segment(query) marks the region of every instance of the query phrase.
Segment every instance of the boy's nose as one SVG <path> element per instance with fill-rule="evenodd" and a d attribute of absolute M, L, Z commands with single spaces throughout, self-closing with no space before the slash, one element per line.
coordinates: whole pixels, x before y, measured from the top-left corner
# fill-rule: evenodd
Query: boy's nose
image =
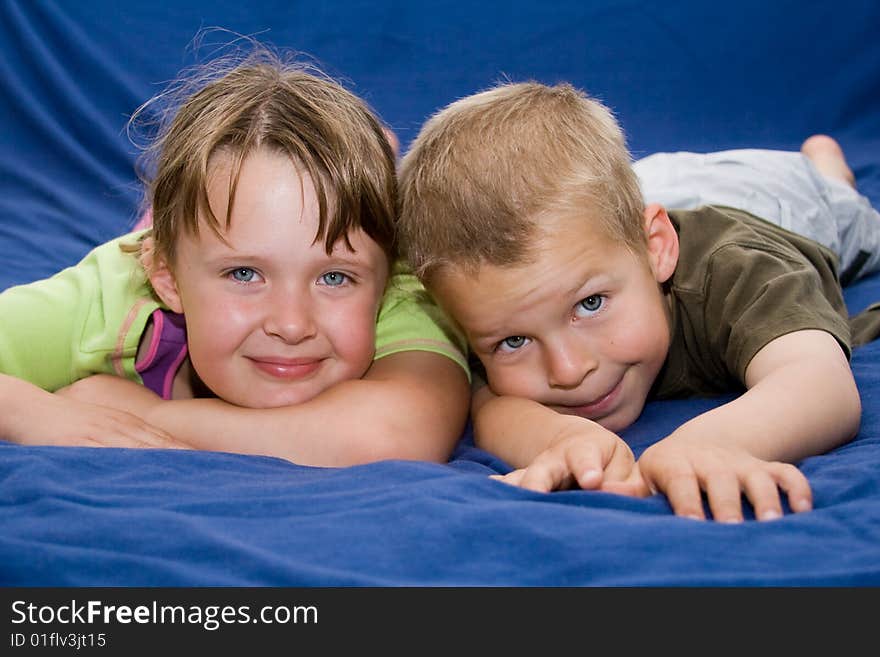
<path fill-rule="evenodd" d="M 296 344 L 315 335 L 315 326 L 309 299 L 305 295 L 293 294 L 276 295 L 271 300 L 264 324 L 264 329 L 268 335 L 277 337 L 286 342 Z"/>
<path fill-rule="evenodd" d="M 577 388 L 584 380 L 589 373 L 596 369 L 598 363 L 591 352 L 582 345 L 562 341 L 548 347 L 546 354 L 546 361 L 548 382 L 551 387 L 569 389 Z"/>

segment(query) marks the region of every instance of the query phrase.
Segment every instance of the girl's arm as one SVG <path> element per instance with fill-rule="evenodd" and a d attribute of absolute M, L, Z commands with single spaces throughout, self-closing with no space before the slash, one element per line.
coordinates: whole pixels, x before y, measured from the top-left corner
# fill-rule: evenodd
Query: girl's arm
<path fill-rule="evenodd" d="M 50 393 L 28 382 L 0 373 L 0 438 L 20 444 L 70 446 L 91 446 L 175 448 L 185 447 L 162 430 L 149 424 L 136 415 L 128 412 L 74 399 L 70 399 Z"/>
<path fill-rule="evenodd" d="M 363 378 L 339 383 L 311 400 L 295 406 L 266 409 L 247 409 L 216 399 L 200 399 L 163 401 L 138 384 L 111 376 L 92 377 L 76 383 L 62 393 L 78 399 L 110 404 L 130 411 L 197 449 L 276 456 L 304 465 L 325 466 L 343 466 L 385 459 L 410 459 L 442 462 L 447 460 L 463 430 L 469 407 L 469 386 L 464 368 L 445 356 L 425 351 L 408 351 L 389 355 L 375 361 Z"/>

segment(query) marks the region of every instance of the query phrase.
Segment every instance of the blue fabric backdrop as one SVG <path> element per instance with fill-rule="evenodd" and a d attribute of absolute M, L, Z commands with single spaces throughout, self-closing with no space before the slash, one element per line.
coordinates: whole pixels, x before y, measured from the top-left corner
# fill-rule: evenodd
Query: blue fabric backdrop
<path fill-rule="evenodd" d="M 50 275 L 134 224 L 140 194 L 133 168 L 136 150 L 124 131 L 127 117 L 184 67 L 203 59 L 229 40 L 228 34 L 208 32 L 199 46 L 192 41 L 200 29 L 217 26 L 302 51 L 368 101 L 407 145 L 427 116 L 450 101 L 503 80 L 570 81 L 604 100 L 621 118 L 636 156 L 662 150 L 762 147 L 795 149 L 809 133 L 834 134 L 846 149 L 863 193 L 880 205 L 880 5 L 872 0 L 811 2 L 746 0 L 728 5 L 691 1 L 603 0 L 539 3 L 515 0 L 474 3 L 195 1 L 175 6 L 155 2 L 0 0 L 0 263 L 0 288 Z M 816 511 L 775 521 L 729 526 L 675 518 L 662 496 L 637 500 L 581 490 L 538 495 L 494 482 L 485 476 L 506 466 L 470 445 L 467 434 L 449 465 L 391 461 L 344 469 L 302 467 L 281 460 L 214 453 L 0 446 L 0 584 L 11 585 L 880 585 L 880 343 L 857 349 L 852 362 L 864 404 L 863 428 L 854 442 L 800 464 L 814 488 Z M 654 403 L 625 435 L 638 453 L 677 424 L 723 399 Z M 869 279 L 846 291 L 852 311 L 880 298 L 880 279 Z"/>

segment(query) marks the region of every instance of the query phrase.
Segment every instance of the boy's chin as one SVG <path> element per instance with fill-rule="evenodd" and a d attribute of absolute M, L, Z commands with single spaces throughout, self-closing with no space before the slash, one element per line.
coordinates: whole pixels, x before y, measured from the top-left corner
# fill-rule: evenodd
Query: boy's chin
<path fill-rule="evenodd" d="M 553 408 L 559 412 L 569 415 L 573 415 L 593 421 L 609 431 L 617 433 L 631 426 L 636 420 L 641 412 L 641 408 L 636 410 L 624 409 L 618 409 L 604 417 L 590 417 L 574 408 L 554 406 Z"/>

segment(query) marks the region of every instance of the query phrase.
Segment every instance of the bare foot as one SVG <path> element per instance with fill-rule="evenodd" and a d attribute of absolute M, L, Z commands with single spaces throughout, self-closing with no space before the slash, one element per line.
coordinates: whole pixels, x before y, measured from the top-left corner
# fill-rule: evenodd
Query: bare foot
<path fill-rule="evenodd" d="M 809 137 L 801 146 L 801 152 L 812 161 L 821 174 L 827 177 L 839 180 L 855 188 L 855 178 L 845 159 L 842 149 L 836 140 L 829 136 L 820 134 Z"/>

